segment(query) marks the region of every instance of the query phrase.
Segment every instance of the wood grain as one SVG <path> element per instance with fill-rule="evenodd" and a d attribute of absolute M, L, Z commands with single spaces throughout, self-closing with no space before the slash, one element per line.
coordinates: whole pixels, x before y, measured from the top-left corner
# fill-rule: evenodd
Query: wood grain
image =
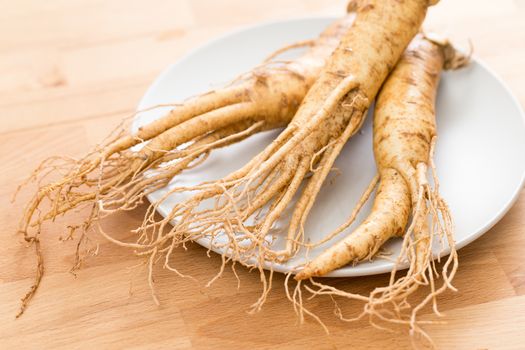
<path fill-rule="evenodd" d="M 276 276 L 275 288 L 262 312 L 251 316 L 246 312 L 261 291 L 258 275 L 239 268 L 240 290 L 232 273 L 227 273 L 209 289 L 202 284 L 213 276 L 221 264 L 216 255 L 207 258 L 203 248 L 191 244 L 187 252 L 178 252 L 173 259 L 184 271 L 202 282 L 179 278 L 163 270 L 156 271 L 156 288 L 161 304 L 158 308 L 152 300 L 139 260 L 126 250 L 101 241 L 98 257 L 90 259 L 76 277 L 68 272 L 73 260 L 74 242 L 62 242 L 57 239 L 63 233 L 60 224 L 45 226 L 43 243 L 46 262 L 46 276 L 31 306 L 21 319 L 14 321 L 20 298 L 31 283 L 35 260 L 31 249 L 27 249 L 15 233 L 16 224 L 29 192 L 24 192 L 14 204 L 9 201 L 15 187 L 44 157 L 56 154 L 81 155 L 105 136 L 120 119 L 132 112 L 145 89 L 161 70 L 190 49 L 224 32 L 260 21 L 325 14 L 341 14 L 345 7 L 345 0 L 316 1 L 312 0 L 180 0 L 176 1 L 114 0 L 24 0 L 12 1 L 0 0 L 0 129 L 0 194 L 2 238 L 0 249 L 0 348 L 168 348 L 172 349 L 205 348 L 297 349 L 302 348 L 405 348 L 411 345 L 406 335 L 379 332 L 364 322 L 348 324 L 334 320 L 329 300 L 316 300 L 309 305 L 330 326 L 331 336 L 326 336 L 318 325 L 310 320 L 300 326 L 282 290 L 283 276 Z M 460 251 L 461 266 L 455 282 L 460 292 L 446 294 L 439 302 L 448 322 L 426 328 L 441 348 L 470 349 L 521 349 L 525 343 L 525 192 L 502 220 L 483 237 Z M 472 39 L 476 53 L 502 76 L 521 102 L 525 105 L 525 1 L 442 0 L 429 14 L 425 27 L 442 31 L 460 44 Z M 145 207 L 132 212 L 118 215 L 105 222 L 105 227 L 123 238 L 138 223 Z M 385 281 L 385 275 L 338 281 L 340 287 L 364 290 Z M 359 305 L 346 304 L 344 310 L 357 312 Z M 72 222 L 83 213 L 76 213 L 66 219 Z"/>

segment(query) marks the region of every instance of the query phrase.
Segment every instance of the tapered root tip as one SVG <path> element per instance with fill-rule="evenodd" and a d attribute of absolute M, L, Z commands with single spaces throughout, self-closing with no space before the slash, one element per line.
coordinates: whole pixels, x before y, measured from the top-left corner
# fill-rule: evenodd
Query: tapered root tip
<path fill-rule="evenodd" d="M 309 278 L 317 276 L 312 269 L 307 265 L 306 265 L 303 270 L 299 271 L 294 277 L 295 280 L 298 281 L 309 279 Z"/>
<path fill-rule="evenodd" d="M 294 279 L 297 281 L 303 280 L 307 278 L 307 275 L 302 271 L 300 272 L 294 276 Z"/>

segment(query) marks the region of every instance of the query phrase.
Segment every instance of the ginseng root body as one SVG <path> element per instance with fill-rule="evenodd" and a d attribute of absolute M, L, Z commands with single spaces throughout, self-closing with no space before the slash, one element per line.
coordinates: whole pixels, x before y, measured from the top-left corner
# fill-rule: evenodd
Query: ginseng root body
<path fill-rule="evenodd" d="M 435 100 L 442 68 L 458 68 L 466 63 L 467 59 L 455 51 L 450 44 L 431 40 L 420 34 L 414 39 L 385 83 L 377 98 L 374 115 L 373 138 L 374 151 L 379 177 L 378 189 L 370 215 L 352 232 L 305 265 L 295 278 L 301 280 L 323 275 L 345 265 L 371 259 L 388 239 L 395 237 L 403 237 L 402 251 L 397 260 L 388 286 L 377 288 L 368 296 L 356 295 L 314 282 L 319 288 L 314 294 L 331 294 L 367 301 L 363 314 L 375 315 L 384 320 L 409 323 L 414 331 L 417 327 L 415 320 L 416 313 L 431 300 L 448 288 L 454 289 L 450 283 L 457 268 L 457 256 L 454 246 L 453 228 L 448 206 L 440 196 L 433 158 L 433 151 L 436 139 Z M 432 248 L 436 240 L 449 247 L 450 253 L 442 268 L 443 285 L 438 288 L 434 281 L 437 275 Z M 420 286 L 428 286 L 431 290 L 421 303 L 411 309 L 407 299 Z M 401 265 L 408 266 L 407 274 L 396 277 L 396 271 Z M 412 311 L 406 319 L 400 316 L 399 312 L 407 307 Z M 394 312 L 386 314 L 384 307 L 393 305 Z M 432 187 L 428 177 L 429 171 L 433 177 L 434 187 Z M 352 223 L 346 222 L 345 228 Z"/>
<path fill-rule="evenodd" d="M 138 250 L 143 254 L 154 256 L 165 253 L 167 262 L 173 249 L 189 241 L 204 238 L 211 240 L 215 247 L 228 253 L 230 259 L 260 270 L 265 292 L 255 305 L 256 310 L 260 307 L 271 285 L 262 269 L 265 264 L 285 261 L 295 255 L 304 242 L 303 226 L 319 191 L 337 156 L 348 139 L 358 131 L 364 120 L 368 108 L 388 74 L 418 30 L 425 16 L 428 5 L 427 0 L 387 1 L 351 1 L 349 11 L 356 14 L 354 23 L 341 38 L 340 43 L 326 63 L 318 79 L 310 89 L 293 119 L 284 131 L 264 150 L 243 167 L 222 179 L 189 188 L 173 188 L 169 194 L 188 191 L 195 192 L 192 197 L 175 205 L 164 220 L 158 221 L 150 210 L 140 231 L 142 240 L 138 243 L 114 242 Z M 287 229 L 285 249 L 274 249 L 271 237 L 280 234 L 275 230 L 278 221 L 286 210 L 290 208 L 295 195 L 300 199 L 294 204 Z"/>

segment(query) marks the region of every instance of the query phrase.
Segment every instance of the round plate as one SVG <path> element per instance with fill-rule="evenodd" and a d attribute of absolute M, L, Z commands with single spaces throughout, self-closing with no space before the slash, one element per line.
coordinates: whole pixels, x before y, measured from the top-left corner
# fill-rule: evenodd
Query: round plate
<path fill-rule="evenodd" d="M 461 248 L 479 237 L 501 219 L 516 199 L 525 177 L 525 126 L 523 113 L 516 99 L 497 76 L 476 58 L 467 68 L 443 74 L 437 101 L 437 120 L 439 137 L 436 150 L 436 161 L 442 196 L 448 201 L 455 221 L 457 247 Z M 309 18 L 264 24 L 234 32 L 201 46 L 164 71 L 150 87 L 140 103 L 139 110 L 158 104 L 178 102 L 192 95 L 222 86 L 240 74 L 259 64 L 270 53 L 285 44 L 316 37 L 334 18 Z M 372 148 L 371 115 L 361 131 L 348 142 L 335 164 L 341 174 L 332 173 L 325 183 L 310 215 L 305 229 L 307 237 L 315 242 L 347 219 L 357 200 L 376 172 Z M 218 179 L 239 168 L 266 146 L 281 131 L 277 130 L 256 135 L 238 144 L 214 151 L 202 165 L 178 175 L 169 186 L 186 186 L 209 180 Z M 329 275 L 335 277 L 368 275 L 391 271 L 394 263 L 384 259 L 376 260 L 338 269 Z M 287 272 L 304 263 L 306 258 L 302 253 L 285 264 L 272 266 L 275 271 Z M 161 116 L 167 110 L 157 109 L 138 116 L 134 124 L 135 128 Z M 171 197 L 159 206 L 160 214 L 165 215 L 182 197 Z M 400 242 L 398 238 L 387 243 L 385 248 L 395 256 L 399 251 Z M 310 258 L 351 231 L 355 225 L 330 242 L 309 253 Z M 150 201 L 156 202 L 168 189 L 162 189 L 148 196 Z M 363 220 L 371 205 L 370 199 L 358 218 L 356 224 Z M 196 242 L 209 248 L 210 241 L 204 238 Z M 276 246 L 282 245 L 282 241 L 276 240 Z"/>

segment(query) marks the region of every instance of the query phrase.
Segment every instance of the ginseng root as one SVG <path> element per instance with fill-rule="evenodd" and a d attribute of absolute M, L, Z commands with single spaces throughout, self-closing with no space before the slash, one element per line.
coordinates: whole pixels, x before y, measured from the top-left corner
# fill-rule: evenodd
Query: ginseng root
<path fill-rule="evenodd" d="M 263 297 L 255 304 L 256 310 L 260 307 L 271 284 L 264 275 L 262 266 L 287 260 L 295 254 L 303 238 L 303 225 L 313 204 L 321 186 L 344 144 L 362 125 L 367 110 L 384 80 L 418 30 L 425 16 L 428 3 L 422 0 L 394 1 L 370 1 L 351 2 L 348 9 L 357 13 L 354 24 L 345 34 L 324 68 L 319 78 L 312 86 L 291 123 L 269 146 L 239 170 L 220 180 L 188 188 L 173 188 L 169 194 L 186 191 L 195 191 L 194 196 L 176 205 L 163 221 L 155 221 L 151 210 L 140 230 L 142 239 L 137 243 L 113 242 L 139 250 L 144 254 L 166 253 L 166 264 L 173 249 L 191 240 L 206 238 L 211 240 L 214 249 L 227 253 L 234 260 L 259 269 L 264 287 Z M 299 199 L 294 208 L 288 230 L 285 250 L 273 249 L 277 221 L 292 202 L 293 197 L 300 194 Z M 302 189 L 303 179 L 312 174 Z"/>
<path fill-rule="evenodd" d="M 81 206 L 92 208 L 84 221 L 75 226 L 85 230 L 96 220 L 115 211 L 132 209 L 142 202 L 145 195 L 165 186 L 175 175 L 199 162 L 212 150 L 241 140 L 257 132 L 286 126 L 294 115 L 310 87 L 318 77 L 326 59 L 338 44 L 340 38 L 352 24 L 355 15 L 350 14 L 330 25 L 316 40 L 294 44 L 277 51 L 270 59 L 288 49 L 308 45 L 307 51 L 296 59 L 286 61 L 268 60 L 251 71 L 239 77 L 226 87 L 191 98 L 178 105 L 163 117 L 138 129 L 136 133 L 122 132 L 113 137 L 80 160 L 76 160 L 63 157 L 54 157 L 42 163 L 34 172 L 30 179 L 38 180 L 39 188 L 24 210 L 18 229 L 28 242 L 34 242 L 39 256 L 38 274 L 35 285 L 23 300 L 23 309 L 36 290 L 43 273 L 43 261 L 40 251 L 38 239 L 42 224 Z M 49 174 L 62 177 L 40 186 Z M 143 146 L 139 151 L 131 148 L 139 144 Z"/>
<path fill-rule="evenodd" d="M 380 179 L 378 190 L 371 213 L 354 231 L 311 261 L 295 276 L 296 281 L 322 276 L 335 269 L 350 263 L 356 263 L 373 257 L 389 238 L 403 236 L 402 250 L 396 261 L 388 286 L 376 288 L 369 296 L 356 295 L 314 282 L 318 289 L 312 292 L 316 295 L 338 295 L 366 302 L 364 310 L 360 317 L 367 315 L 377 316 L 381 320 L 410 325 L 411 330 L 424 334 L 415 321 L 417 312 L 431 301 L 437 314 L 436 296 L 448 289 L 455 290 L 451 283 L 458 265 L 457 254 L 455 249 L 452 222 L 448 207 L 440 195 L 433 159 L 433 152 L 436 139 L 436 127 L 434 105 L 440 74 L 443 68 L 454 69 L 467 64 L 467 58 L 456 52 L 451 45 L 444 41 L 433 40 L 419 34 L 412 42 L 380 91 L 375 107 L 374 122 L 374 151 Z M 437 287 L 434 280 L 439 276 L 432 248 L 438 242 L 444 250 L 446 245 L 451 252 L 442 267 L 441 275 L 444 285 Z M 409 307 L 408 299 L 421 285 L 430 288 L 429 295 L 415 307 Z M 408 272 L 402 276 L 396 276 L 396 270 L 404 264 L 408 265 Z M 434 187 L 430 185 L 427 175 L 429 169 L 433 177 Z M 403 314 L 406 309 L 410 310 L 407 316 Z M 411 214 L 411 224 L 407 225 Z"/>

